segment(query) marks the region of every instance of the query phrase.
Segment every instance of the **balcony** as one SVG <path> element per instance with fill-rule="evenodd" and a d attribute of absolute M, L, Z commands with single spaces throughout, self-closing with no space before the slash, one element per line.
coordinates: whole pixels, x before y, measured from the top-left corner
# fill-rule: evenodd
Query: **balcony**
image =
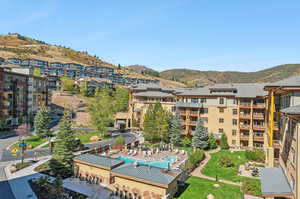
<path fill-rule="evenodd" d="M 190 115 L 197 116 L 198 116 L 198 111 L 190 111 Z"/>
<path fill-rule="evenodd" d="M 251 115 L 249 114 L 240 113 L 239 117 L 241 118 L 239 119 L 251 119 Z"/>
<path fill-rule="evenodd" d="M 273 140 L 273 144 L 274 148 L 280 148 L 280 140 Z"/>
<path fill-rule="evenodd" d="M 264 140 L 264 136 L 254 136 L 253 139 L 254 141 L 263 142 Z"/>
<path fill-rule="evenodd" d="M 261 125 L 253 125 L 253 129 L 255 130 L 259 130 L 264 131 L 265 130 L 265 126 Z"/>
<path fill-rule="evenodd" d="M 248 142 L 249 138 L 249 135 L 245 134 L 241 134 L 240 136 L 240 140 L 247 140 Z"/>
<path fill-rule="evenodd" d="M 179 111 L 180 115 L 186 115 L 186 111 Z"/>
<path fill-rule="evenodd" d="M 274 122 L 274 126 L 273 130 L 275 131 L 279 131 L 279 126 L 277 122 Z"/>
<path fill-rule="evenodd" d="M 197 125 L 197 121 L 191 121 L 190 120 L 189 125 L 196 126 Z"/>
<path fill-rule="evenodd" d="M 253 108 L 262 109 L 260 108 L 264 109 L 265 108 L 265 104 L 263 103 L 255 103 L 254 105 L 253 103 Z"/>
<path fill-rule="evenodd" d="M 251 108 L 251 103 L 241 102 L 240 104 L 240 108 Z"/>
<path fill-rule="evenodd" d="M 253 119 L 264 120 L 265 118 L 264 119 L 264 114 L 262 113 L 253 113 Z"/>
<path fill-rule="evenodd" d="M 180 102 L 176 102 L 176 106 L 178 107 L 182 107 L 195 108 L 202 108 L 203 105 L 200 103 L 194 103 Z"/>
<path fill-rule="evenodd" d="M 243 130 L 249 130 L 250 129 L 250 125 L 242 124 L 240 124 L 240 129 Z"/>

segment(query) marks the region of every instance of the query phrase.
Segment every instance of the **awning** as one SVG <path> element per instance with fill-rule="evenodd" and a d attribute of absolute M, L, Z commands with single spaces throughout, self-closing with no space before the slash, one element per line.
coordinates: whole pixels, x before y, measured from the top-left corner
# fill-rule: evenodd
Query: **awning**
<path fill-rule="evenodd" d="M 283 168 L 272 167 L 270 168 L 262 168 L 260 169 L 261 183 L 261 187 L 262 195 L 265 197 L 289 197 L 293 196 L 293 193 L 289 183 L 282 169 Z"/>

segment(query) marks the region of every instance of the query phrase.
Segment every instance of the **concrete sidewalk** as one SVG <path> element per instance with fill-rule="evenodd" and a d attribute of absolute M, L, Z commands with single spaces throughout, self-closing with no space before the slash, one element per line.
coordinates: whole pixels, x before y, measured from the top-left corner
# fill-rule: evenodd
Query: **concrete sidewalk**
<path fill-rule="evenodd" d="M 9 165 L 5 168 L 5 172 L 7 177 L 8 182 L 14 195 L 16 199 L 30 198 L 31 199 L 37 199 L 37 198 L 30 186 L 28 182 L 28 180 L 35 178 L 38 178 L 45 175 L 35 172 L 33 169 L 42 164 L 50 159 L 49 157 L 45 158 L 44 158 L 38 162 L 28 167 L 14 173 L 9 172 L 9 168 L 14 162 Z"/>

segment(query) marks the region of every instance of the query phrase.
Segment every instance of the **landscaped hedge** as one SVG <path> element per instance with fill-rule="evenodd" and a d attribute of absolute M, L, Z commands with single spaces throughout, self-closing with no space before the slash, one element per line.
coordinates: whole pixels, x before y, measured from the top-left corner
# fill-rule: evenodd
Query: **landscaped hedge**
<path fill-rule="evenodd" d="M 242 185 L 242 189 L 244 193 L 257 196 L 261 196 L 262 195 L 261 192 L 261 188 L 260 181 L 256 179 L 245 178 Z"/>
<path fill-rule="evenodd" d="M 196 151 L 189 153 L 188 158 L 186 165 L 187 171 L 190 172 L 199 165 L 199 164 L 204 158 L 204 152 L 201 150 L 196 150 Z"/>
<path fill-rule="evenodd" d="M 264 162 L 265 160 L 265 154 L 263 150 L 259 149 L 255 150 L 252 151 L 250 150 L 247 150 L 245 153 L 246 158 L 251 161 Z"/>

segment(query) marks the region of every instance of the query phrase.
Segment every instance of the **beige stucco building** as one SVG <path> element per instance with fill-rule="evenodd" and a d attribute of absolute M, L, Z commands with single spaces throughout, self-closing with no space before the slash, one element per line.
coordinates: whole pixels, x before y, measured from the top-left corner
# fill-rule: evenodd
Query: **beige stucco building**
<path fill-rule="evenodd" d="M 75 176 L 95 181 L 105 186 L 112 191 L 115 195 L 130 199 L 166 199 L 173 198 L 174 194 L 177 192 L 178 182 L 181 175 L 181 171 L 177 170 L 166 169 L 145 165 L 140 165 L 136 163 L 126 163 L 121 160 L 99 155 L 89 154 L 84 154 L 74 158 L 74 174 Z"/>
<path fill-rule="evenodd" d="M 262 185 L 262 193 L 267 198 L 291 198 L 296 199 L 300 198 L 300 187 L 299 183 L 300 175 L 299 173 L 300 169 L 300 163 L 299 165 L 300 158 L 299 153 L 300 145 L 299 140 L 300 136 L 299 132 L 300 112 L 300 76 L 296 76 L 284 80 L 266 85 L 265 90 L 268 90 L 267 123 L 267 134 L 268 136 L 266 152 L 267 156 L 267 162 L 270 167 L 262 170 L 262 175 L 261 179 Z"/>

